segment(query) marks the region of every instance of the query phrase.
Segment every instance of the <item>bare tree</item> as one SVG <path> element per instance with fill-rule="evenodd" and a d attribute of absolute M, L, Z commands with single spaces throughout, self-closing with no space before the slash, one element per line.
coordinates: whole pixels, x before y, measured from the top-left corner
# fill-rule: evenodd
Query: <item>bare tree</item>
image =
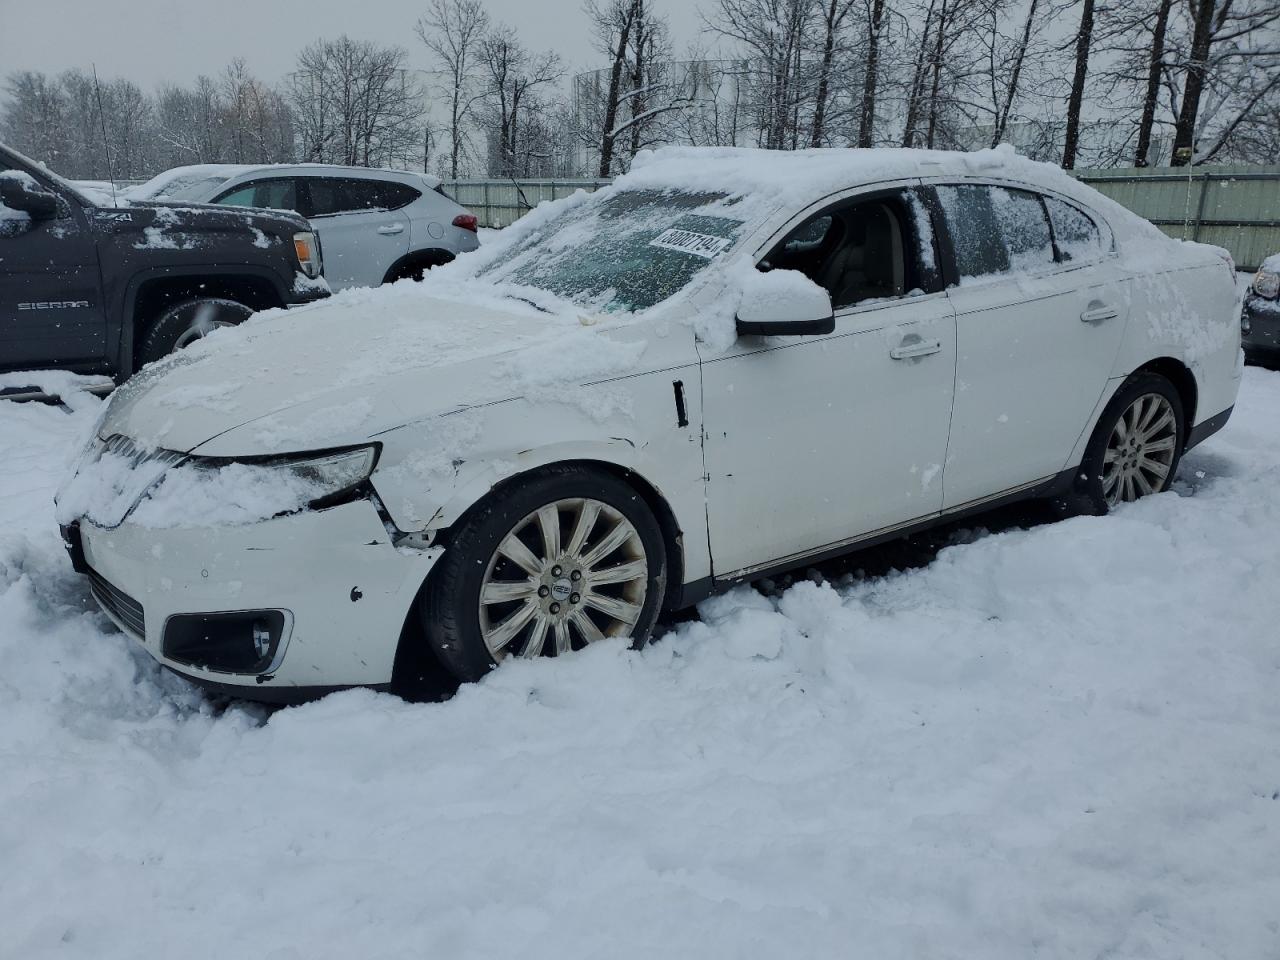
<path fill-rule="evenodd" d="M 1166 68 L 1165 59 L 1166 37 L 1174 0 L 1157 0 L 1151 21 L 1151 36 L 1147 59 L 1147 72 L 1142 101 L 1134 163 L 1139 167 L 1147 167 L 1157 105 L 1164 72 Z"/>
<path fill-rule="evenodd" d="M 402 48 L 381 46 L 343 36 L 336 40 L 316 42 L 303 49 L 289 83 L 289 97 L 297 122 L 302 156 L 307 160 L 355 165 L 419 166 L 422 158 L 422 116 L 424 100 L 420 82 L 406 67 L 407 54 Z"/>
<path fill-rule="evenodd" d="M 506 25 L 500 25 L 484 37 L 480 45 L 480 55 L 487 72 L 488 124 L 493 158 L 490 163 L 490 172 L 505 177 L 519 176 L 530 155 L 530 144 L 524 137 L 525 111 L 531 108 L 540 88 L 559 80 L 563 73 L 558 55 L 551 52 L 532 54 L 517 39 L 514 29 Z"/>
<path fill-rule="evenodd" d="M 886 0 L 865 0 L 866 55 L 861 100 L 859 108 L 859 123 L 857 141 L 858 147 L 871 147 L 873 143 L 882 49 L 882 40 L 885 23 Z"/>
<path fill-rule="evenodd" d="M 1089 63 L 1090 49 L 1095 23 L 1095 0 L 1082 0 L 1080 20 L 1074 41 L 1075 60 L 1073 76 L 1066 111 L 1066 124 L 1062 163 L 1064 169 L 1074 169 L 1079 143 L 1080 116 Z"/>
<path fill-rule="evenodd" d="M 818 18 L 822 37 L 814 100 L 814 112 L 811 124 L 810 145 L 819 148 L 825 141 L 826 132 L 825 125 L 835 60 L 838 52 L 847 53 L 847 48 L 840 42 L 846 21 L 857 0 L 822 0 Z"/>
<path fill-rule="evenodd" d="M 1191 24 L 1191 33 L 1174 133 L 1172 164 L 1176 166 L 1193 162 L 1202 98 L 1206 90 L 1218 77 L 1238 75 L 1238 63 L 1244 60 L 1254 60 L 1257 67 L 1259 55 L 1274 57 L 1274 49 L 1248 52 L 1244 46 L 1255 34 L 1280 20 L 1280 4 L 1270 0 L 1243 1 L 1235 4 L 1232 0 L 1186 0 Z M 1250 109 L 1275 86 L 1269 83 L 1249 105 Z M 1232 129 L 1244 120 L 1247 109 L 1231 125 Z M 1226 47 L 1225 57 L 1215 58 L 1214 53 Z"/>
<path fill-rule="evenodd" d="M 489 27 L 488 15 L 479 0 L 432 0 L 425 15 L 417 22 L 416 29 L 419 37 L 442 66 L 447 80 L 449 101 L 450 175 L 454 180 L 459 176 L 460 160 L 465 148 L 467 126 L 470 121 L 473 108 L 484 94 L 478 83 L 478 49 Z"/>
<path fill-rule="evenodd" d="M 714 17 L 703 17 L 709 31 L 736 43 L 747 55 L 745 62 L 749 68 L 748 84 L 754 101 L 760 146 L 777 149 L 792 148 L 798 146 L 801 106 L 806 102 L 804 51 L 815 11 L 815 0 L 718 0 Z"/>
<path fill-rule="evenodd" d="M 1010 116 L 1019 93 L 1019 84 L 1027 54 L 1030 47 L 1034 27 L 1039 6 L 1039 0 L 1030 0 L 1024 19 L 1022 32 L 1011 54 L 1005 62 L 1009 69 L 1009 77 L 1002 100 L 998 104 L 994 121 L 991 146 L 996 146 L 1004 140 Z M 997 82 L 997 63 L 993 56 L 991 66 L 992 91 L 994 95 Z M 993 8 L 992 13 L 992 36 L 998 35 L 995 22 L 999 11 Z"/>

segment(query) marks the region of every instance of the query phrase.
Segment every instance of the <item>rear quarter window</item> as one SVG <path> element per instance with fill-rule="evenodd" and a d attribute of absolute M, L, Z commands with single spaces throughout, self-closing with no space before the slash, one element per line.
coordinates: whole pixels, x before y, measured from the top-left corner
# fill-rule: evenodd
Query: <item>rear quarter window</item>
<path fill-rule="evenodd" d="M 1057 198 L 1047 197 L 1045 201 L 1052 223 L 1060 258 L 1065 262 L 1094 259 L 1101 256 L 1106 252 L 1108 245 L 1101 229 L 1091 217 L 1078 208 Z"/>
<path fill-rule="evenodd" d="M 420 191 L 408 185 L 394 182 L 385 182 L 380 185 L 383 189 L 384 207 L 389 210 L 394 210 L 404 207 L 418 199 L 421 195 Z"/>

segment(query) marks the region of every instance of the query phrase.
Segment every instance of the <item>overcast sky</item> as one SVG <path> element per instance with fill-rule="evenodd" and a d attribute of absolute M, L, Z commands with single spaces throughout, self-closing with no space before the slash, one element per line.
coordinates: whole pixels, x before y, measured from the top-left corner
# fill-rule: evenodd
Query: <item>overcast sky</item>
<path fill-rule="evenodd" d="M 148 89 L 162 82 L 187 83 L 200 73 L 217 73 L 233 57 L 242 56 L 262 79 L 277 80 L 289 70 L 299 49 L 314 39 L 342 35 L 405 46 L 415 67 L 430 66 L 425 50 L 412 31 L 426 4 L 421 0 L 115 0 L 0 0 L 0 76 L 23 68 L 53 72 L 76 66 L 86 69 L 95 61 L 101 77 L 127 76 Z M 579 0 L 484 0 L 491 17 L 511 23 L 531 49 L 556 49 L 572 70 L 604 65 L 590 46 L 590 31 Z M 654 8 L 668 15 L 678 50 L 697 35 L 700 22 L 693 0 L 653 0 Z"/>

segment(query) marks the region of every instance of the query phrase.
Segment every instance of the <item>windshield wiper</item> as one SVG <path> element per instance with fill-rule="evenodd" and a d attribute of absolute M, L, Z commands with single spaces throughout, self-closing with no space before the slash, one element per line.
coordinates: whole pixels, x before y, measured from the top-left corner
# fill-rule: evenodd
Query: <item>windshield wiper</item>
<path fill-rule="evenodd" d="M 529 298 L 509 293 L 505 293 L 501 294 L 506 298 L 523 302 L 533 307 L 541 312 L 550 314 L 552 311 Z"/>

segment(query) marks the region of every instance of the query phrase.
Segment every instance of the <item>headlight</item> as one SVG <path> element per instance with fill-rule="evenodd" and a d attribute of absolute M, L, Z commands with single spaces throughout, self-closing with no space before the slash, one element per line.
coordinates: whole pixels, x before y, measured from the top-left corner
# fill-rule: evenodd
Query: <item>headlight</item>
<path fill-rule="evenodd" d="M 293 238 L 295 251 L 300 267 L 309 278 L 316 278 L 320 276 L 322 271 L 322 260 L 318 240 L 313 232 L 301 232 L 295 234 Z"/>
<path fill-rule="evenodd" d="M 369 479 L 377 460 L 378 446 L 372 445 L 323 454 L 284 458 L 265 462 L 261 466 L 278 471 L 308 488 L 313 493 L 309 506 L 313 508 L 322 507 L 338 501 Z"/>
<path fill-rule="evenodd" d="M 1255 294 L 1265 299 L 1276 299 L 1280 292 L 1280 273 L 1263 270 L 1259 270 L 1254 279 L 1252 286 Z"/>
<path fill-rule="evenodd" d="M 378 458 L 378 445 L 292 456 L 243 460 L 191 457 L 167 470 L 135 507 L 130 517 L 136 525 L 152 528 L 181 527 L 210 527 L 248 524 L 309 509 L 320 509 L 344 502 L 368 479 Z"/>

